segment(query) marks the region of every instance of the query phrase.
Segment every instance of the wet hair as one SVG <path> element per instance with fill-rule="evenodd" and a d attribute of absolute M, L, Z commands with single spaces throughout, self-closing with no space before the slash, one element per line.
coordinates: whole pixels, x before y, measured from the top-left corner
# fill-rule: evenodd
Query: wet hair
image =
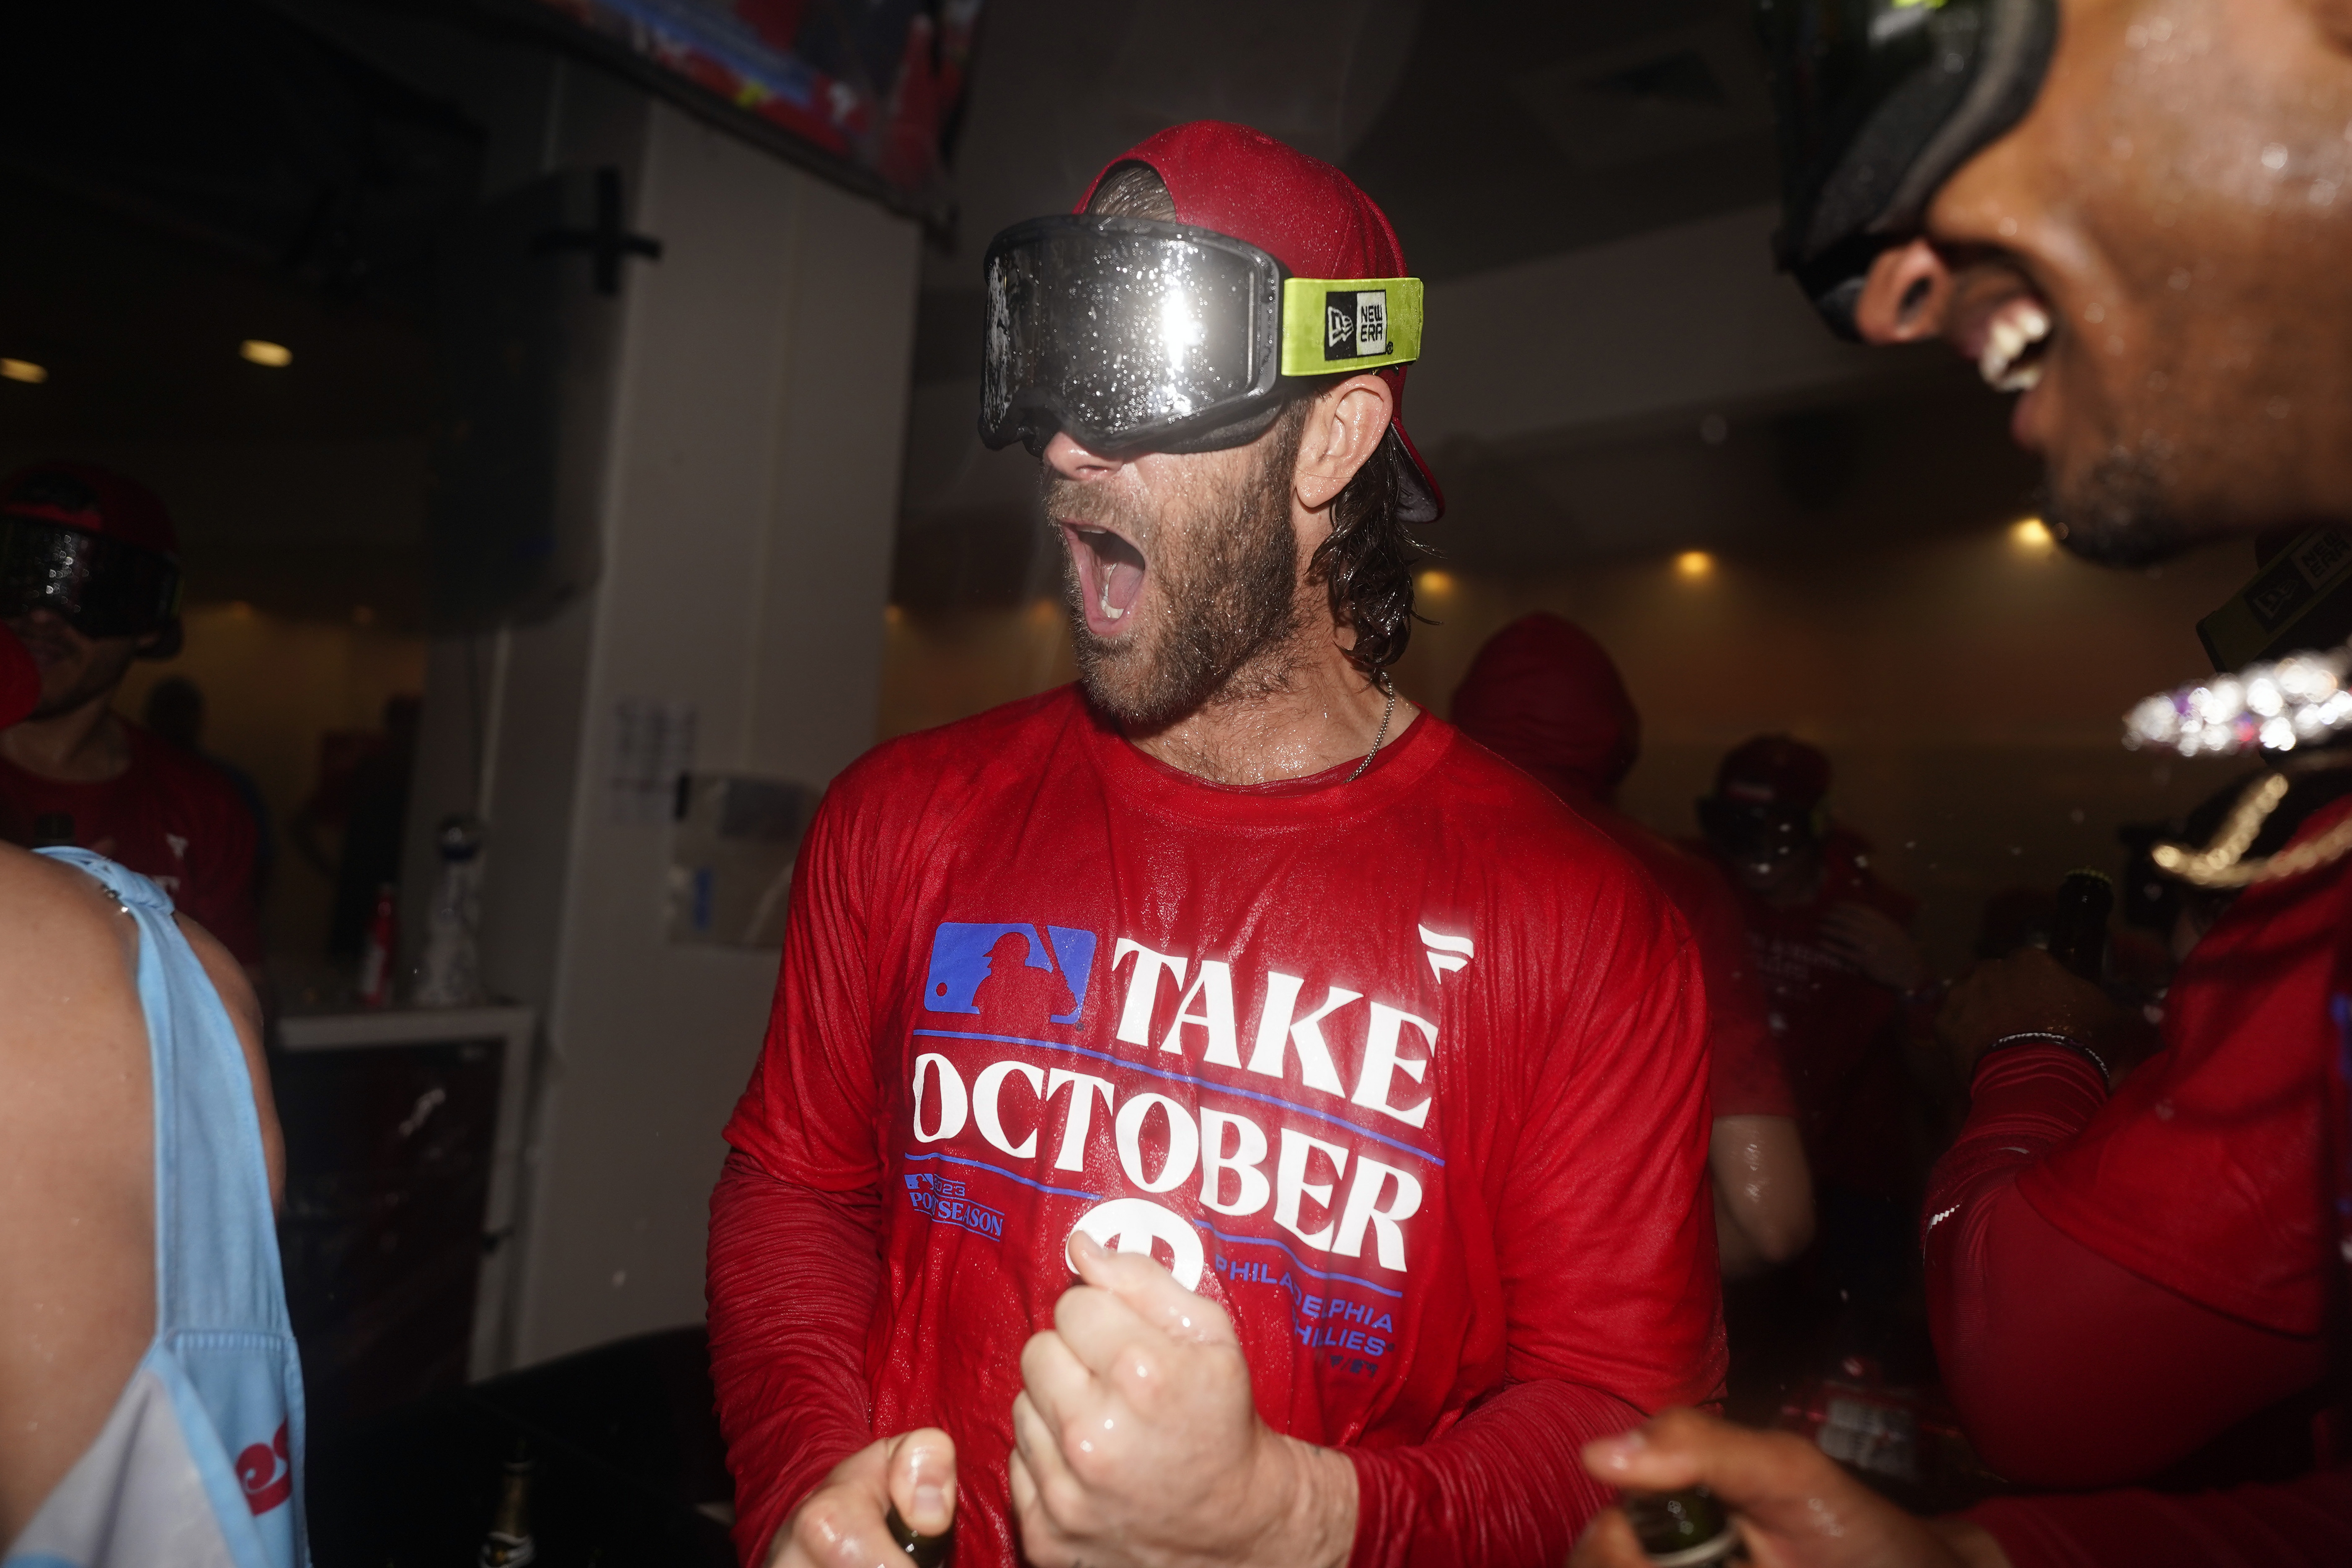
<path fill-rule="evenodd" d="M 1329 508 L 1332 532 L 1317 549 L 1307 570 L 1326 584 L 1333 618 L 1353 628 L 1355 640 L 1346 658 L 1360 671 L 1370 676 L 1395 665 L 1406 651 L 1414 620 L 1412 565 L 1423 549 L 1398 512 L 1402 491 L 1396 465 L 1406 460 L 1394 436 L 1387 435 Z M 1172 223 L 1179 221 L 1172 196 L 1157 172 L 1141 162 L 1117 163 L 1097 184 L 1087 207 L 1088 214 Z M 1305 409 L 1313 398 L 1346 377 L 1302 378 L 1292 383 L 1285 417 L 1303 422 Z"/>

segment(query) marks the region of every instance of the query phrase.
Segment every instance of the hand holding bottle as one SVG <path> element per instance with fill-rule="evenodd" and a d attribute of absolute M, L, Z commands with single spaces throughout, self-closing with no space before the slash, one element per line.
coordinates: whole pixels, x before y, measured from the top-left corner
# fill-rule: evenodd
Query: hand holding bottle
<path fill-rule="evenodd" d="M 953 1438 L 938 1428 L 921 1428 L 877 1442 L 845 1458 L 779 1528 L 767 1558 L 768 1568 L 867 1568 L 916 1556 L 892 1527 L 900 1521 L 925 1539 L 944 1536 L 952 1526 L 956 1497 L 956 1455 Z"/>
<path fill-rule="evenodd" d="M 1963 1520 L 1927 1521 L 1909 1515 L 1860 1484 L 1811 1443 L 1792 1434 L 1748 1431 L 1691 1410 L 1669 1410 L 1634 1431 L 1586 1445 L 1582 1456 L 1587 1469 L 1601 1480 L 1629 1490 L 1663 1493 L 1704 1485 L 1731 1511 L 1755 1568 L 2009 1568 L 2006 1555 L 1992 1536 Z M 1609 1509 L 1596 1518 L 1575 1550 L 1569 1568 L 1650 1568 L 1651 1561 L 1622 1509 Z"/>

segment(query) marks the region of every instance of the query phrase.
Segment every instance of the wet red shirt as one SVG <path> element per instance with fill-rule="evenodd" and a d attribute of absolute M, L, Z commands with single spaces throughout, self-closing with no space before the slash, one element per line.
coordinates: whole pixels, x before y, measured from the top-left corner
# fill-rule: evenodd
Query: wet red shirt
<path fill-rule="evenodd" d="M 2164 1050 L 2133 1071 L 2111 1099 L 2095 1070 L 2060 1047 L 2012 1047 L 1983 1063 L 1968 1126 L 1936 1171 L 1924 1225 L 1930 1315 L 1952 1393 L 1994 1459 L 2018 1479 L 2042 1484 L 2107 1485 L 2169 1465 L 2271 1402 L 2312 1387 L 2340 1368 L 2352 1211 L 2352 859 L 2257 887 L 2242 895 L 2181 967 L 2167 1000 Z M 2158 1563 L 2336 1563 L 2352 1560 L 2352 1475 L 2338 1447 L 2333 1468 L 2294 1483 L 2171 1500 L 2138 1492 L 1993 1503 L 1975 1511 L 2021 1568 Z M 2317 813 L 2296 835 L 2305 841 L 2352 816 L 2350 801 Z"/>
<path fill-rule="evenodd" d="M 204 927 L 243 963 L 258 966 L 263 956 L 252 880 L 257 827 L 234 786 L 216 769 L 157 738 L 135 723 L 121 720 L 129 742 L 130 764 L 121 775 L 96 783 L 57 781 L 31 773 L 0 757 L 0 839 L 26 847 L 36 842 L 36 824 L 44 815 L 65 814 L 73 817 L 76 845 L 95 851 L 157 881 L 180 910 Z"/>
<path fill-rule="evenodd" d="M 1633 856 L 1654 879 L 1685 921 L 1698 952 L 1707 1000 L 1712 1114 L 1718 1118 L 1738 1115 L 1794 1117 L 1798 1110 L 1781 1059 L 1781 1045 L 1772 1033 L 1740 906 L 1731 887 L 1717 866 L 1612 807 L 1569 797 L 1577 809 Z"/>
<path fill-rule="evenodd" d="M 1844 903 L 1860 902 L 1907 925 L 1916 907 L 1910 898 L 1883 883 L 1866 867 L 1865 845 L 1848 833 L 1833 831 L 1822 847 L 1823 880 L 1814 900 L 1789 906 L 1736 889 L 1766 1002 L 1768 1024 L 1780 1045 L 1815 1183 L 1892 1197 L 1899 1195 L 1909 1177 L 1907 1079 L 1900 1033 L 1904 1005 L 1899 994 L 1863 974 L 1822 942 L 1822 921 L 1831 910 Z"/>
<path fill-rule="evenodd" d="M 1221 789 L 1146 759 L 1067 689 L 875 751 L 835 784 L 802 851 L 770 1037 L 728 1135 L 732 1173 L 824 1201 L 769 1236 L 877 1233 L 879 1294 L 862 1351 L 869 1412 L 774 1418 L 777 1388 L 814 1386 L 824 1367 L 761 1367 L 757 1342 L 772 1322 L 804 1323 L 824 1256 L 734 1262 L 736 1184 L 714 1200 L 712 1350 L 739 1479 L 740 1542 L 751 1552 L 856 1434 L 943 1425 L 961 1447 L 960 1561 L 1015 1561 L 1005 1468 L 1020 1349 L 1070 1279 L 1063 1247 L 1076 1224 L 1138 1239 L 1234 1318 L 1266 1422 L 1318 1444 L 1419 1454 L 1508 1383 L 1590 1390 L 1611 1413 L 1714 1397 L 1724 1366 L 1706 1172 L 1707 1110 L 1697 973 L 1681 923 L 1622 853 L 1532 783 L 1423 715 L 1353 784 L 1345 769 L 1268 789 Z M 1547 1521 L 1527 1561 L 1557 1561 L 1581 1521 L 1572 1431 L 1536 1444 L 1558 1477 L 1498 1485 L 1454 1531 L 1464 1561 L 1517 1559 L 1498 1546 L 1522 1514 Z M 1381 1479 L 1367 1461 L 1358 1562 L 1398 1560 Z"/>

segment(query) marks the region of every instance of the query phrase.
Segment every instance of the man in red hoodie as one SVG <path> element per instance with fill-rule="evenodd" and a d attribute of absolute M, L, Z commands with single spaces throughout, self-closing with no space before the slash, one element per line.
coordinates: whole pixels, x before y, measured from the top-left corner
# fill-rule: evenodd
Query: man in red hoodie
<path fill-rule="evenodd" d="M 1811 1184 L 1779 1046 L 1769 1027 L 1738 907 L 1717 868 L 1616 808 L 1616 791 L 1639 757 L 1641 721 L 1612 659 L 1589 632 L 1554 615 L 1536 612 L 1498 631 L 1480 650 L 1454 695 L 1451 716 L 1457 728 L 1540 782 L 1638 859 L 1680 911 L 1697 942 L 1706 996 L 1713 1126 L 1710 1149 L 1719 1253 L 1727 1278 L 1748 1274 L 1797 1257 L 1813 1234 Z"/>
<path fill-rule="evenodd" d="M 1420 290 L 1381 211 L 1339 172 L 1242 127 L 1201 121 L 1153 136 L 1108 168 L 1075 215 L 1017 225 L 990 246 L 983 437 L 1037 454 L 1045 512 L 1062 545 L 1081 683 L 874 751 L 834 783 L 798 857 L 773 1017 L 712 1206 L 709 1339 L 746 1560 L 859 1568 L 895 1559 L 887 1510 L 928 1533 L 953 1521 L 961 1568 L 1556 1564 L 1605 1495 L 1575 1464 L 1576 1444 L 1661 1405 L 1716 1397 L 1724 1365 L 1706 1183 L 1706 1071 L 1697 970 L 1683 924 L 1629 857 L 1542 789 L 1394 694 L 1412 602 L 1407 524 L 1434 520 L 1440 502 L 1399 418 L 1404 364 L 1420 352 Z"/>

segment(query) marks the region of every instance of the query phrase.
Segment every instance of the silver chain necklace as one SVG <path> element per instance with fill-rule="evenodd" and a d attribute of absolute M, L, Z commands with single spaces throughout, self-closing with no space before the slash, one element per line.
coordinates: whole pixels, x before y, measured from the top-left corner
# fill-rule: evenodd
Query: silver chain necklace
<path fill-rule="evenodd" d="M 1388 672 L 1383 669 L 1377 673 L 1377 679 L 1387 699 L 1382 719 L 1370 748 L 1345 783 L 1351 784 L 1362 776 L 1370 764 L 1385 740 L 1397 701 L 1397 693 Z"/>

